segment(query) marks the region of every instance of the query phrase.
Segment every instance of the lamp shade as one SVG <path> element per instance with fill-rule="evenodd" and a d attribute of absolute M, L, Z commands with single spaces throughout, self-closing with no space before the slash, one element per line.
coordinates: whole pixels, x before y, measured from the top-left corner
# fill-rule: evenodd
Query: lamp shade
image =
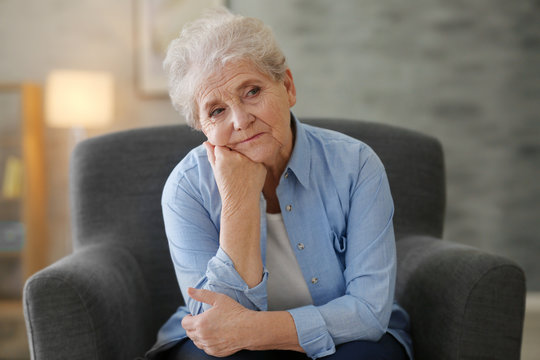
<path fill-rule="evenodd" d="M 46 88 L 46 121 L 49 126 L 58 127 L 71 127 L 98 128 L 106 126 L 113 120 L 113 75 L 107 72 L 59 70 L 55 70 L 50 73 L 47 79 Z"/>

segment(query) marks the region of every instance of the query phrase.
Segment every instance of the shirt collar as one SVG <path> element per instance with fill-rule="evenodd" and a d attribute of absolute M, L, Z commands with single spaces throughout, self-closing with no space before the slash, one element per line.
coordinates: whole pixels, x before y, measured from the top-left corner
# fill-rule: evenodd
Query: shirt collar
<path fill-rule="evenodd" d="M 291 113 L 291 120 L 293 124 L 295 132 L 295 141 L 292 154 L 288 164 L 288 169 L 293 172 L 297 179 L 304 187 L 308 187 L 309 183 L 309 175 L 311 166 L 310 147 L 304 126 L 296 117 L 295 115 Z"/>

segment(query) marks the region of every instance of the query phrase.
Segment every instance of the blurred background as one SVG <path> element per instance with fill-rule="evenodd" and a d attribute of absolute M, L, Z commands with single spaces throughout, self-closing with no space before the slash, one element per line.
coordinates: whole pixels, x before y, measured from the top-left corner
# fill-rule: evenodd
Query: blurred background
<path fill-rule="evenodd" d="M 298 99 L 293 111 L 298 116 L 340 117 L 392 124 L 434 135 L 443 143 L 447 168 L 447 206 L 445 239 L 473 246 L 511 258 L 525 270 L 529 294 L 523 359 L 537 357 L 540 346 L 531 340 L 540 336 L 540 151 L 540 2 L 536 0 L 451 0 L 384 0 L 236 0 L 222 1 L 168 0 L 0 0 L 0 151 L 0 184 L 2 188 L 0 234 L 9 240 L 0 241 L 0 359 L 28 358 L 23 320 L 20 314 L 20 291 L 25 276 L 71 253 L 70 216 L 68 189 L 69 154 L 74 145 L 83 138 L 131 128 L 183 123 L 183 119 L 171 108 L 159 63 L 169 41 L 178 33 L 183 22 L 196 15 L 201 7 L 223 3 L 239 14 L 258 17 L 272 27 L 286 55 L 296 83 Z M 55 94 L 76 94 L 73 80 L 80 77 L 79 84 L 96 83 L 88 95 L 80 95 L 99 113 L 88 119 L 75 113 L 62 120 L 50 109 L 60 105 L 60 114 L 71 114 L 64 103 L 53 106 Z M 39 195 L 29 197 L 30 189 L 17 187 L 22 175 L 31 173 L 40 169 L 30 182 Z M 14 149 L 30 137 L 36 145 L 31 159 Z M 25 214 L 24 206 L 36 207 L 34 215 Z M 33 216 L 39 220 L 33 228 L 27 220 Z M 37 120 L 30 131 L 22 125 Z"/>

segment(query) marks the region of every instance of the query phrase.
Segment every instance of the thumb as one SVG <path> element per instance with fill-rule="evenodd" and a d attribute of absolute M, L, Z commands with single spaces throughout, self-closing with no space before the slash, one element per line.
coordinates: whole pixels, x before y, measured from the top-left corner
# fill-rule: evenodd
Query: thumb
<path fill-rule="evenodd" d="M 201 302 L 214 306 L 218 294 L 212 291 L 204 289 L 197 289 L 189 287 L 187 292 L 190 297 L 195 300 Z"/>

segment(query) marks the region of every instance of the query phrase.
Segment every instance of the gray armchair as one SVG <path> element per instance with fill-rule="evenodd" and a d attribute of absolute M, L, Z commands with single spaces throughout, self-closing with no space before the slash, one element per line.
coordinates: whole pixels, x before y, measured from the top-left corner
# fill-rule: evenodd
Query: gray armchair
<path fill-rule="evenodd" d="M 90 139 L 77 146 L 72 163 L 70 184 L 74 235 L 74 253 L 31 277 L 24 288 L 24 306 L 32 359 L 132 359 L 142 355 L 153 345 L 158 329 L 183 301 L 174 274 L 163 226 L 160 202 L 162 187 L 172 168 L 190 149 L 202 142 L 202 135 L 182 125 L 131 130 Z M 442 240 L 445 200 L 445 179 L 442 149 L 438 141 L 425 135 L 391 126 L 364 122 L 336 120 L 312 120 L 307 122 L 346 133 L 371 145 L 380 156 L 387 170 L 396 208 L 394 217 L 398 255 L 397 300 L 410 314 L 416 359 L 519 359 L 524 315 L 525 283 L 523 271 L 511 261 L 472 248 Z"/>

